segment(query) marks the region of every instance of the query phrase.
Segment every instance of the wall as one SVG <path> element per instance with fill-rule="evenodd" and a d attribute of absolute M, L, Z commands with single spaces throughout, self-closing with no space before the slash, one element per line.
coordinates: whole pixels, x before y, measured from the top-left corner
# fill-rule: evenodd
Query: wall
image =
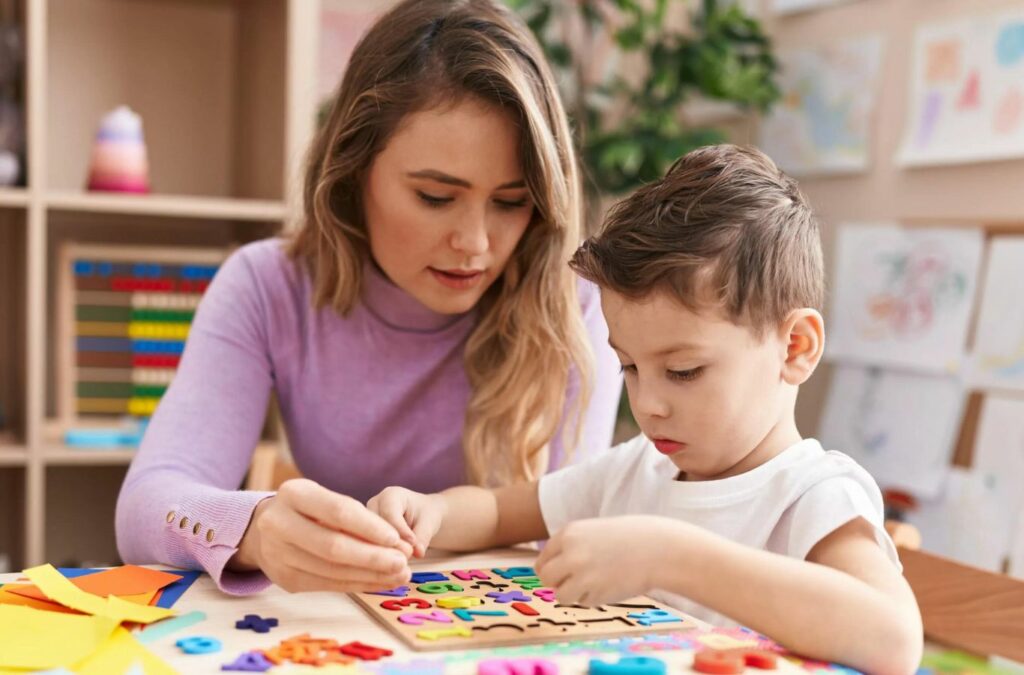
<path fill-rule="evenodd" d="M 846 221 L 888 221 L 992 223 L 1024 224 L 1024 160 L 1004 161 L 934 168 L 903 169 L 895 165 L 893 154 L 901 142 L 908 104 L 913 38 L 917 26 L 947 19 L 1024 7 L 1022 0 L 855 0 L 827 9 L 767 19 L 778 49 L 822 45 L 844 38 L 880 32 L 885 38 L 881 80 L 875 117 L 870 170 L 862 175 L 801 180 L 801 185 L 824 220 L 825 264 L 831 264 L 836 225 Z M 829 376 L 827 365 L 803 388 L 798 406 L 798 421 L 803 431 L 814 434 L 821 414 Z"/>

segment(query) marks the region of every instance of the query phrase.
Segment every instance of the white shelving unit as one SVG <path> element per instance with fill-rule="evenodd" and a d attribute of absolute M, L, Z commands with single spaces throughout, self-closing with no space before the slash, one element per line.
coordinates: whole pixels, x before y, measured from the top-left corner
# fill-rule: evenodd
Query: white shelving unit
<path fill-rule="evenodd" d="M 285 227 L 295 212 L 302 158 L 315 124 L 319 0 L 15 0 L 16 11 L 25 26 L 28 145 L 28 188 L 0 189 L 0 399 L 6 422 L 0 430 L 0 549 L 15 570 L 41 563 L 115 561 L 113 505 L 132 451 L 85 451 L 64 446 L 54 432 L 56 375 L 54 353 L 56 252 L 63 241 L 211 246 L 228 246 L 269 236 Z M 88 159 L 96 129 L 103 114 L 124 103 L 142 116 L 154 193 L 140 196 L 84 192 Z"/>

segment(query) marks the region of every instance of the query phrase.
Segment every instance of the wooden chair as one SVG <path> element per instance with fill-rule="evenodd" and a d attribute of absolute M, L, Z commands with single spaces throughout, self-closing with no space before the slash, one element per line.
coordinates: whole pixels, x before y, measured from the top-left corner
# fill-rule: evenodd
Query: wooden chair
<path fill-rule="evenodd" d="M 904 575 L 916 596 L 922 615 L 925 637 L 929 642 L 959 649 L 984 657 L 997 656 L 1024 662 L 1024 581 L 959 563 L 934 554 L 919 550 L 921 539 L 916 529 L 906 523 L 886 522 L 886 528 L 897 544 L 899 555 L 904 567 Z"/>

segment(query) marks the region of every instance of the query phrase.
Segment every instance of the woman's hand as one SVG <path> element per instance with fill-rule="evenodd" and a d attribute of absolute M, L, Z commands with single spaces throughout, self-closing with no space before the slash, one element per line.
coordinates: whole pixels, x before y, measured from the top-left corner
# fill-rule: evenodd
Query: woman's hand
<path fill-rule="evenodd" d="M 407 560 L 412 555 L 412 546 L 402 539 L 394 527 L 353 498 L 333 492 L 308 479 L 294 479 L 283 483 L 276 494 L 258 504 L 236 554 L 228 565 L 235 570 L 259 569 L 273 582 L 288 591 L 370 591 L 396 587 L 408 581 L 411 575 Z"/>
<path fill-rule="evenodd" d="M 438 494 L 422 494 L 399 487 L 389 487 L 368 501 L 367 508 L 381 517 L 396 529 L 403 539 L 413 544 L 414 555 L 422 557 L 442 525 L 447 512 L 447 507 L 444 497 Z"/>
<path fill-rule="evenodd" d="M 685 524 L 660 517 L 639 515 L 572 521 L 552 537 L 536 561 L 535 569 L 545 586 L 554 589 L 559 603 L 599 606 L 645 593 L 658 586 L 658 570 L 663 561 L 666 539 L 686 536 Z"/>

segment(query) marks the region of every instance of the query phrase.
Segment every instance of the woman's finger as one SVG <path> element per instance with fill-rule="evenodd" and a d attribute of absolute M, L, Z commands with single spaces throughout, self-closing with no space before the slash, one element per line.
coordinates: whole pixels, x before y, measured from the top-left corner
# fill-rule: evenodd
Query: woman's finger
<path fill-rule="evenodd" d="M 290 543 L 330 564 L 343 564 L 367 569 L 387 574 L 397 572 L 406 568 L 408 559 L 397 547 L 397 538 L 394 546 L 387 547 L 371 544 L 345 533 L 330 529 L 294 511 L 287 511 L 279 517 L 279 521 L 274 523 L 283 541 Z"/>
<path fill-rule="evenodd" d="M 329 528 L 352 535 L 373 544 L 390 547 L 396 546 L 399 540 L 399 535 L 395 528 L 378 515 L 371 512 L 355 499 L 329 490 L 312 481 L 305 479 L 297 479 L 286 484 L 277 495 L 285 497 L 288 503 L 298 512 L 321 523 Z"/>
<path fill-rule="evenodd" d="M 332 564 L 297 547 L 289 544 L 285 548 L 281 556 L 281 560 L 287 567 L 301 570 L 325 579 L 333 580 L 339 583 L 357 583 L 381 589 L 395 588 L 408 582 L 412 573 L 407 568 L 398 572 L 384 573 L 344 564 Z"/>
<path fill-rule="evenodd" d="M 340 580 L 322 576 L 300 568 L 285 566 L 276 582 L 280 586 L 290 592 L 301 592 L 330 591 L 343 593 L 356 592 L 370 592 L 381 590 L 380 585 L 358 581 Z"/>

